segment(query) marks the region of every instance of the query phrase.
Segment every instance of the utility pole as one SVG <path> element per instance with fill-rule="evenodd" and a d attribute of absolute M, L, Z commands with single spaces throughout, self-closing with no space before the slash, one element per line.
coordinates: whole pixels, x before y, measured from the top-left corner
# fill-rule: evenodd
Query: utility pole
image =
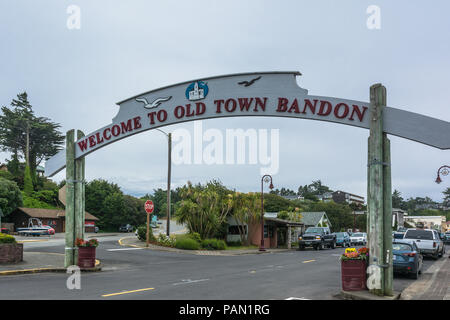
<path fill-rule="evenodd" d="M 163 133 L 168 139 L 168 164 L 167 185 L 167 210 L 166 214 L 167 218 L 166 227 L 166 233 L 169 238 L 170 234 L 170 227 L 171 205 L 171 157 L 172 141 L 172 137 L 171 133 L 167 133 L 159 129 L 155 129 Z"/>
<path fill-rule="evenodd" d="M 169 238 L 170 234 L 170 227 L 171 207 L 171 157 L 172 137 L 170 132 L 167 136 L 168 138 L 168 168 L 167 189 L 167 235 Z"/>
<path fill-rule="evenodd" d="M 383 130 L 383 111 L 386 104 L 386 88 L 379 83 L 370 87 L 371 118 L 370 129 L 370 136 L 368 142 L 368 236 L 368 240 L 370 252 L 369 259 L 369 272 L 370 276 L 368 282 L 370 292 L 377 295 L 385 296 L 389 296 L 393 294 L 392 281 L 393 283 L 392 248 L 392 207 L 390 155 L 390 142 Z"/>

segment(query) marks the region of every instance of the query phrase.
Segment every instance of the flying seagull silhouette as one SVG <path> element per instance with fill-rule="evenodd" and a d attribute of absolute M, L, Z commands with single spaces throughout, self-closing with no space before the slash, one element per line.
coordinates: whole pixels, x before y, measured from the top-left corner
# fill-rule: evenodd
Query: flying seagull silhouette
<path fill-rule="evenodd" d="M 249 81 L 246 81 L 238 82 L 239 85 L 244 85 L 246 87 L 251 86 L 255 82 L 261 78 L 261 76 L 258 77 L 253 79 Z"/>
<path fill-rule="evenodd" d="M 157 107 L 163 102 L 170 100 L 172 96 L 170 96 L 168 97 L 155 99 L 152 103 L 148 103 L 147 99 L 145 98 L 136 98 L 135 101 L 144 103 L 144 108 L 149 109 L 155 108 Z"/>

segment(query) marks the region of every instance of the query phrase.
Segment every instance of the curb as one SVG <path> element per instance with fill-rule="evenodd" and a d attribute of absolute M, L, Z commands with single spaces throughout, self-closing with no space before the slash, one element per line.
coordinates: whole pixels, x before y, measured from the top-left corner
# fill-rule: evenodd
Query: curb
<path fill-rule="evenodd" d="M 348 300 L 386 300 L 384 301 L 399 300 L 402 293 L 398 292 L 394 292 L 394 296 L 379 296 L 372 294 L 367 290 L 361 291 L 347 291 L 341 290 L 340 295 L 343 299 Z"/>
<path fill-rule="evenodd" d="M 0 276 L 16 275 L 25 274 L 32 274 L 50 272 L 66 272 L 68 268 L 61 267 L 63 268 L 36 268 L 26 269 L 12 270 L 0 271 Z M 101 261 L 96 259 L 95 266 L 94 268 L 81 268 L 80 270 L 83 272 L 97 272 L 102 271 Z"/>
<path fill-rule="evenodd" d="M 140 246 L 133 244 L 124 244 L 123 241 L 128 238 L 133 238 L 131 237 L 125 237 L 118 240 L 119 245 L 124 246 L 138 248 L 153 250 L 158 251 L 170 252 L 186 254 L 208 256 L 234 256 L 256 254 L 266 254 L 286 252 L 292 251 L 292 249 L 278 249 L 281 251 L 273 252 L 269 250 L 264 251 L 240 252 L 233 252 L 234 250 L 215 251 L 213 250 L 186 250 L 171 248 L 165 248 L 167 247 L 153 245 L 153 247 Z"/>
<path fill-rule="evenodd" d="M 98 234 L 96 235 L 89 236 L 86 238 L 98 238 L 105 237 L 116 236 L 119 234 Z"/>

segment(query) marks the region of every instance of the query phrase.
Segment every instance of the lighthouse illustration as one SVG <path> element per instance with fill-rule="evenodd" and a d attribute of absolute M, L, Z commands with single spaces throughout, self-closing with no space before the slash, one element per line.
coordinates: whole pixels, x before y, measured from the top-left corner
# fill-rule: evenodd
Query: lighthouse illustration
<path fill-rule="evenodd" d="M 199 100 L 203 99 L 207 96 L 208 92 L 208 88 L 207 84 L 202 81 L 195 81 L 188 86 L 186 90 L 186 98 L 191 101 Z"/>

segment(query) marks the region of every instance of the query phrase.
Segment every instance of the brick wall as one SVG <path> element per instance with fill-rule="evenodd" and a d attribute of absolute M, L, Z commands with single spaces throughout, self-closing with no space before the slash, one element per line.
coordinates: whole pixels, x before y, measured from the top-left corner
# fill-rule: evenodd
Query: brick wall
<path fill-rule="evenodd" d="M 15 263 L 23 261 L 23 244 L 15 243 L 17 244 L 0 244 L 0 263 Z"/>

